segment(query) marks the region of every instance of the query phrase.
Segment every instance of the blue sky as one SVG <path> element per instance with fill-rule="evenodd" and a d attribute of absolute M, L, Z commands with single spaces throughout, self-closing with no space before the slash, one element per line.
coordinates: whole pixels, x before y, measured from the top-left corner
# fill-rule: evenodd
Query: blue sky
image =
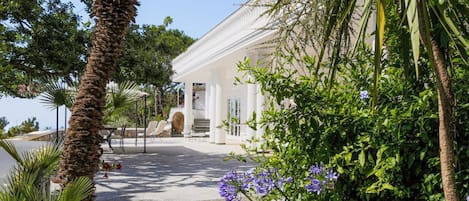
<path fill-rule="evenodd" d="M 170 15 L 173 19 L 173 23 L 170 28 L 175 29 L 179 29 L 188 35 L 194 38 L 199 38 L 219 23 L 226 17 L 236 10 L 246 0 L 140 0 L 140 5 L 136 19 L 136 24 L 153 24 L 158 25 L 162 24 L 165 17 Z M 10 123 L 7 127 L 7 129 L 12 126 L 18 125 L 25 120 L 32 117 L 36 117 L 42 130 L 46 128 L 56 128 L 56 111 L 49 108 L 36 99 L 31 100 L 7 97 L 2 97 L 0 100 L 0 117 L 5 116 Z M 88 16 L 79 0 L 71 0 L 72 3 L 76 4 L 75 12 L 83 16 Z M 59 109 L 59 127 L 63 127 L 65 121 L 64 116 L 64 107 Z M 66 116 L 70 116 L 69 111 Z"/>
<path fill-rule="evenodd" d="M 158 25 L 162 24 L 166 16 L 171 16 L 173 19 L 173 23 L 169 28 L 179 29 L 184 31 L 188 35 L 195 38 L 200 38 L 213 27 L 238 8 L 243 3 L 247 0 L 139 0 L 140 4 L 136 19 L 136 24 L 153 24 Z M 77 12 L 82 16 L 87 14 L 80 2 L 80 0 L 73 0 L 70 2 L 75 3 Z"/>

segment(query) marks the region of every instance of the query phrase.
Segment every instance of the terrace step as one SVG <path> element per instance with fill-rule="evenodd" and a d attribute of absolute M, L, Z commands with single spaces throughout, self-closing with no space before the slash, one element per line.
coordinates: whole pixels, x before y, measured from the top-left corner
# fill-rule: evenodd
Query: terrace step
<path fill-rule="evenodd" d="M 192 129 L 193 132 L 196 133 L 205 133 L 210 131 L 210 119 L 202 119 L 196 118 L 198 119 L 194 119 L 194 123 Z"/>

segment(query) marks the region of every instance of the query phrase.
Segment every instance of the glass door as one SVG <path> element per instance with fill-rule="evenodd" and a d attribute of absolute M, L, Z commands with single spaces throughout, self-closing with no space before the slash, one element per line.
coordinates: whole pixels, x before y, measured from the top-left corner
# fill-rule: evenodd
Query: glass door
<path fill-rule="evenodd" d="M 231 98 L 229 99 L 228 100 L 228 134 L 234 136 L 240 136 L 240 119 L 241 115 L 240 110 L 240 98 Z"/>

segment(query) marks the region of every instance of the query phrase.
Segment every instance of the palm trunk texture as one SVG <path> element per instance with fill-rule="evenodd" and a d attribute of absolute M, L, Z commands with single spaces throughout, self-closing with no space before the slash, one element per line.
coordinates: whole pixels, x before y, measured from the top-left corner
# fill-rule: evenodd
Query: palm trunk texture
<path fill-rule="evenodd" d="M 435 33 L 431 34 L 429 21 L 426 20 L 433 20 L 424 9 L 426 8 L 426 0 L 419 0 L 417 3 L 417 7 L 419 15 L 419 26 L 421 37 L 427 50 L 431 53 L 429 58 L 432 65 L 437 89 L 438 101 L 439 130 L 438 131 L 439 143 L 441 176 L 443 189 L 445 198 L 446 201 L 458 201 L 455 178 L 455 157 L 453 149 L 454 145 L 455 125 L 454 117 L 455 97 L 453 92 L 449 73 L 446 67 L 446 62 L 441 46 L 440 48 L 439 34 Z"/>
<path fill-rule="evenodd" d="M 458 199 L 456 190 L 454 154 L 453 149 L 454 145 L 453 144 L 455 128 L 454 123 L 454 109 L 455 101 L 453 92 L 451 86 L 450 78 L 447 70 L 445 67 L 445 60 L 437 41 L 432 38 L 431 43 L 434 59 L 434 70 L 437 80 L 438 102 L 439 126 L 439 137 L 440 159 L 441 175 L 444 193 L 446 201 L 457 201 Z"/>
<path fill-rule="evenodd" d="M 97 132 L 103 128 L 103 110 L 105 102 L 106 86 L 109 79 L 114 72 L 122 49 L 121 43 L 124 37 L 130 22 L 135 19 L 137 0 L 94 0 L 91 15 L 95 17 L 96 24 L 92 39 L 92 45 L 85 72 L 81 79 L 79 90 L 74 102 L 67 132 L 64 144 L 64 151 L 61 157 L 59 170 L 57 179 L 61 183 L 62 187 L 66 186 L 71 180 L 81 176 L 86 176 L 92 179 L 99 169 L 99 164 L 101 153 L 100 145 L 102 138 Z"/>

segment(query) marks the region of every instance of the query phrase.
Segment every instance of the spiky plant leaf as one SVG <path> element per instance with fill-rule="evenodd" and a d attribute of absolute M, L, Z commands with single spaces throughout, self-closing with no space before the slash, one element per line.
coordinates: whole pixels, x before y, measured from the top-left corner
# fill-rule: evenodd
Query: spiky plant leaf
<path fill-rule="evenodd" d="M 68 184 L 63 191 L 59 194 L 58 201 L 79 201 L 84 200 L 89 197 L 93 194 L 93 184 L 92 180 L 87 177 L 79 177 Z"/>
<path fill-rule="evenodd" d="M 375 66 L 374 73 L 374 85 L 372 99 L 372 108 L 374 109 L 377 103 L 378 89 L 379 82 L 381 70 L 381 62 L 382 50 L 384 38 L 384 29 L 386 20 L 385 15 L 384 6 L 384 2 L 381 0 L 377 0 L 376 3 L 377 10 L 376 11 L 376 21 L 375 42 L 375 55 L 374 62 Z"/>
<path fill-rule="evenodd" d="M 49 178 L 56 170 L 62 150 L 60 144 L 48 144 L 37 150 L 23 152 L 20 156 L 13 145 L 11 143 L 7 146 L 0 146 L 6 150 L 5 147 L 9 150 L 15 150 L 16 156 L 22 162 L 18 162 L 12 169 L 7 178 L 7 185 L 2 190 L 0 194 L 0 200 L 40 200 L 49 190 L 43 188 L 46 183 L 49 182 Z M 2 144 L 8 144 L 8 142 Z"/>
<path fill-rule="evenodd" d="M 416 0 L 405 0 L 406 8 L 407 12 L 406 12 L 409 29 L 411 38 L 412 50 L 415 69 L 417 80 L 419 77 L 419 65 L 418 61 L 420 56 L 420 35 L 418 17 L 418 12 L 416 4 L 417 4 Z"/>
<path fill-rule="evenodd" d="M 0 139 L 0 147 L 2 147 L 5 151 L 6 152 L 14 159 L 19 163 L 22 163 L 22 159 L 15 146 L 10 142 L 4 139 Z"/>

